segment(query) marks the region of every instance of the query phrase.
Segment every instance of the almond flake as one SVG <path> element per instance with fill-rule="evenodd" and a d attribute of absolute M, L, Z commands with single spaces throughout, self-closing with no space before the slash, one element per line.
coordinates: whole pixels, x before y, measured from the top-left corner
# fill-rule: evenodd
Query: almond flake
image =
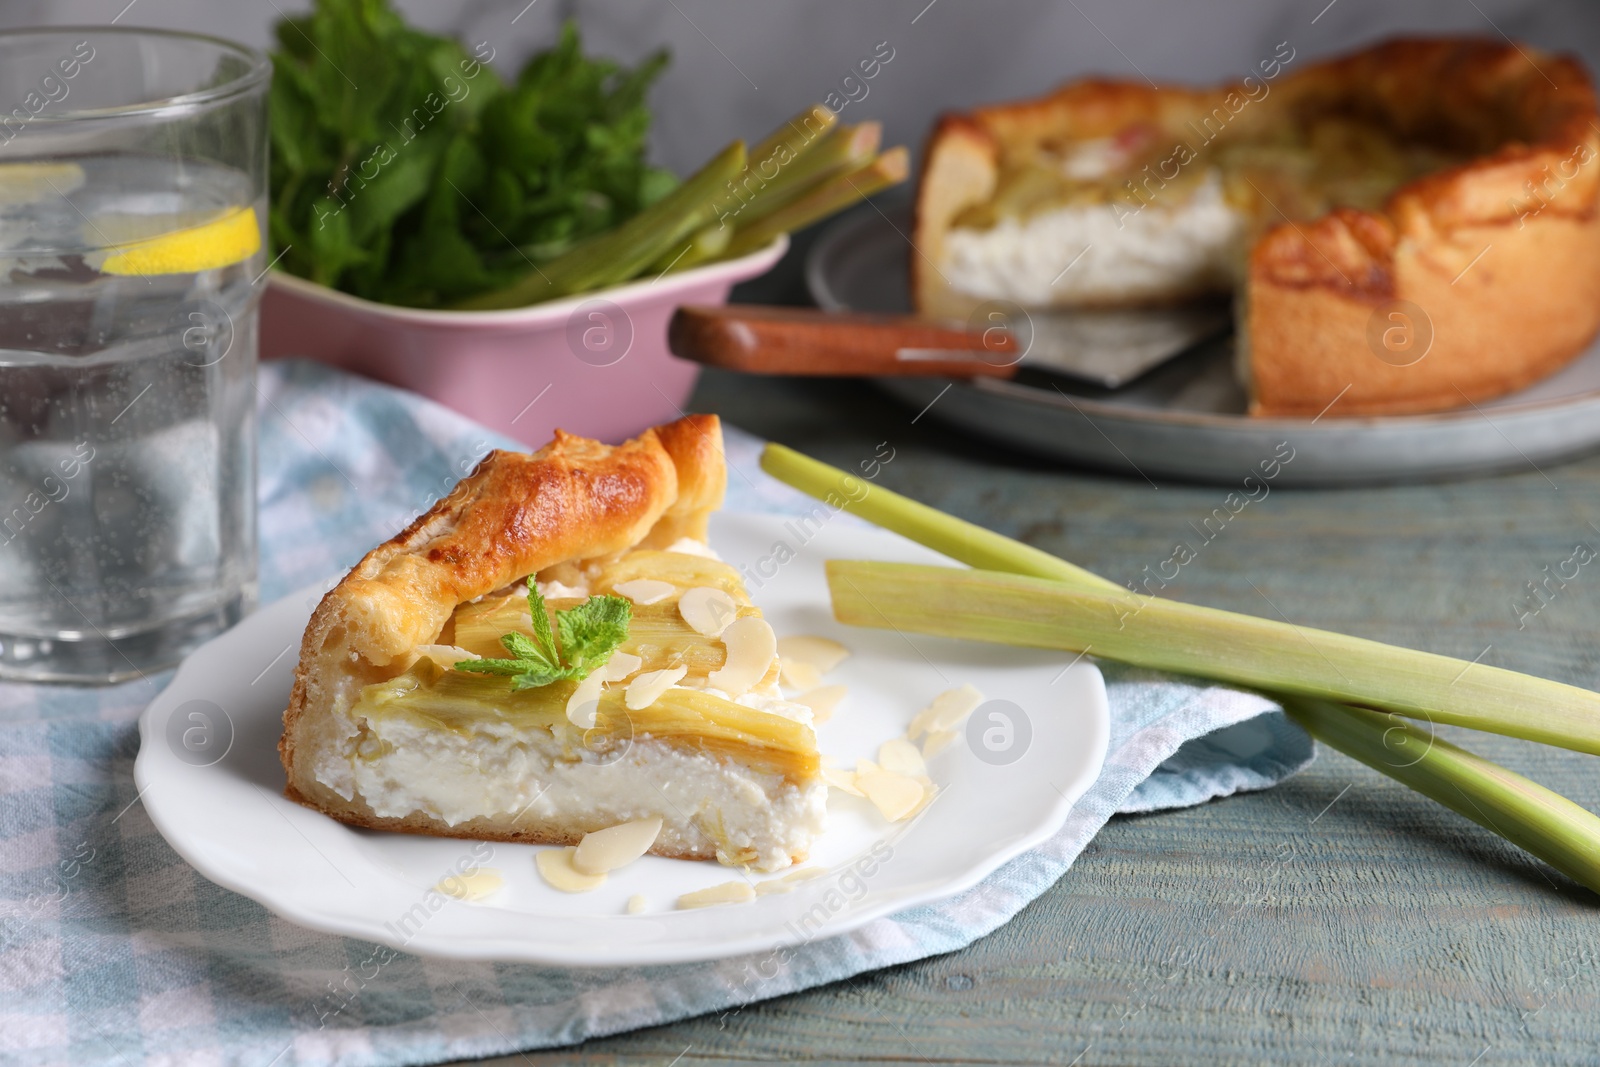
<path fill-rule="evenodd" d="M 552 580 L 546 582 L 536 581 L 536 586 L 542 597 L 547 600 L 566 600 L 570 599 L 585 600 L 589 598 L 588 588 L 584 584 L 568 585 L 558 580 Z"/>
<path fill-rule="evenodd" d="M 641 578 L 618 583 L 613 586 L 614 592 L 641 606 L 654 604 L 666 599 L 674 593 L 677 587 L 670 582 L 655 579 Z"/>
<path fill-rule="evenodd" d="M 648 901 L 642 894 L 635 894 L 630 896 L 626 904 L 626 914 L 633 915 L 641 914 L 647 910 L 648 906 Z"/>
<path fill-rule="evenodd" d="M 878 763 L 886 771 L 914 778 L 926 777 L 927 769 L 921 754 L 914 744 L 903 738 L 894 738 L 884 743 L 880 748 L 878 754 Z"/>
<path fill-rule="evenodd" d="M 958 736 L 958 732 L 953 730 L 937 730 L 929 732 L 923 741 L 921 751 L 925 761 L 944 749 Z"/>
<path fill-rule="evenodd" d="M 924 802 L 926 791 L 923 786 L 912 778 L 885 771 L 857 775 L 857 785 L 885 818 L 892 822 L 899 821 L 910 816 Z"/>
<path fill-rule="evenodd" d="M 536 866 L 544 881 L 552 887 L 563 892 L 575 893 L 593 890 L 604 884 L 607 878 L 606 874 L 592 875 L 581 873 L 572 866 L 572 858 L 577 848 L 570 846 L 563 848 L 545 848 L 535 855 Z"/>
<path fill-rule="evenodd" d="M 671 544 L 663 551 L 702 557 L 720 561 L 721 557 L 702 540 L 689 537 L 682 537 Z"/>
<path fill-rule="evenodd" d="M 588 875 L 602 875 L 625 866 L 640 858 L 653 846 L 662 828 L 662 820 L 659 816 L 627 822 L 586 834 L 576 848 L 570 863 L 578 873 Z"/>
<path fill-rule="evenodd" d="M 565 709 L 568 720 L 574 725 L 586 730 L 592 729 L 597 725 L 598 711 L 598 702 L 602 693 L 603 680 L 599 672 L 592 672 L 577 685 L 569 698 Z"/>
<path fill-rule="evenodd" d="M 794 702 L 810 708 L 813 713 L 813 724 L 818 725 L 829 721 L 848 690 L 842 685 L 827 685 L 810 690 L 794 698 Z"/>
<path fill-rule="evenodd" d="M 776 638 L 770 624 L 760 616 L 752 615 L 735 620 L 721 634 L 726 650 L 726 659 L 723 667 L 709 674 L 707 680 L 710 685 L 735 697 L 742 695 L 750 690 L 766 676 L 776 655 Z"/>
<path fill-rule="evenodd" d="M 699 633 L 708 636 L 718 636 L 738 618 L 738 606 L 731 595 L 718 587 L 698 586 L 684 592 L 678 602 L 679 613 L 687 624 Z"/>
<path fill-rule="evenodd" d="M 492 868 L 470 868 L 457 874 L 448 875 L 439 881 L 433 888 L 441 894 L 465 901 L 481 900 L 500 890 L 504 884 L 504 879 L 500 872 Z"/>
<path fill-rule="evenodd" d="M 742 903 L 755 899 L 756 893 L 750 883 L 743 881 L 730 881 L 679 896 L 676 902 L 677 909 L 689 909 L 729 903 Z"/>
<path fill-rule="evenodd" d="M 629 710 L 642 710 L 649 707 L 669 689 L 683 679 L 687 673 L 687 667 L 680 666 L 642 673 L 629 683 L 625 694 L 625 704 Z"/>
<path fill-rule="evenodd" d="M 619 682 L 625 680 L 639 670 L 643 663 L 642 657 L 618 650 L 612 653 L 608 660 L 593 673 L 600 675 L 603 682 Z"/>
<path fill-rule="evenodd" d="M 779 653 L 785 657 L 809 663 L 823 674 L 830 672 L 851 655 L 850 650 L 842 644 L 830 638 L 812 635 L 792 635 L 779 641 Z"/>
<path fill-rule="evenodd" d="M 865 795 L 856 785 L 856 772 L 830 767 L 824 767 L 821 772 L 821 777 L 829 786 L 855 796 L 864 797 Z"/>
<path fill-rule="evenodd" d="M 781 683 L 787 688 L 804 692 L 820 687 L 822 680 L 821 672 L 809 662 L 780 655 L 779 659 Z"/>
<path fill-rule="evenodd" d="M 428 658 L 439 667 L 448 670 L 457 662 L 480 659 L 479 655 L 458 646 L 438 644 L 417 645 L 413 652 L 412 664 L 418 658 Z"/>
<path fill-rule="evenodd" d="M 796 888 L 799 882 L 827 874 L 826 868 L 812 866 L 797 870 L 783 876 L 759 882 L 755 885 L 755 892 L 757 896 L 789 892 Z"/>
<path fill-rule="evenodd" d="M 958 688 L 949 690 L 937 695 L 931 703 L 915 716 L 907 732 L 907 736 L 914 741 L 924 732 L 953 729 L 983 701 L 984 697 L 974 686 L 966 684 Z"/>

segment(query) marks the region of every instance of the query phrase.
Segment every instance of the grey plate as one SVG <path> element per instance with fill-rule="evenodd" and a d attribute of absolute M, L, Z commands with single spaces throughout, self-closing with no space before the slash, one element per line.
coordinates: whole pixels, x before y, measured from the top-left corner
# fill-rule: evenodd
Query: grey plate
<path fill-rule="evenodd" d="M 1288 444 L 1294 458 L 1279 469 L 1274 485 L 1323 486 L 1426 480 L 1546 466 L 1600 449 L 1600 342 L 1556 375 L 1520 392 L 1460 410 L 1415 416 L 1297 419 L 1247 417 L 1245 396 L 1231 374 L 1231 338 L 1201 346 L 1116 392 L 1045 377 L 1016 381 L 981 380 L 973 384 L 937 379 L 880 379 L 881 387 L 929 416 L 1032 453 L 1147 479 L 1162 477 L 1235 485 Z M 907 280 L 908 226 L 904 213 L 881 214 L 868 207 L 836 222 L 813 246 L 806 264 L 807 282 L 813 298 L 824 309 L 900 313 L 910 311 Z"/>

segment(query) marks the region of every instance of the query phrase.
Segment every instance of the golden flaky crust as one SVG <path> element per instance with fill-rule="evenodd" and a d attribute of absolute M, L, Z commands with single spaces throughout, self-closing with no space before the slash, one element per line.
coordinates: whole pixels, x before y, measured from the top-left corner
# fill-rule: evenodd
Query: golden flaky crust
<path fill-rule="evenodd" d="M 279 748 L 290 798 L 358 825 L 504 840 L 540 840 L 537 826 L 523 825 L 493 833 L 476 826 L 452 829 L 421 815 L 398 820 L 377 818 L 361 800 L 348 801 L 315 779 L 309 760 L 296 758 L 300 746 L 313 750 L 330 741 L 335 706 L 348 707 L 360 687 L 398 674 L 412 648 L 434 641 L 458 605 L 560 564 L 614 555 L 637 545 L 663 548 L 684 535 L 703 540 L 710 513 L 720 506 L 726 481 L 719 421 L 715 416 L 688 416 L 614 447 L 558 431 L 553 442 L 535 454 L 493 451 L 445 497 L 396 536 L 368 553 L 322 600 L 307 625 Z"/>
<path fill-rule="evenodd" d="M 1403 184 L 1377 212 L 1341 208 L 1322 218 L 1268 225 L 1250 250 L 1241 292 L 1238 337 L 1254 415 L 1314 415 L 1339 398 L 1329 416 L 1426 412 L 1506 393 L 1552 372 L 1583 350 L 1600 328 L 1600 166 L 1600 119 L 1588 74 L 1576 60 L 1504 42 L 1473 39 L 1394 40 L 1350 56 L 1282 74 L 1267 96 L 1238 112 L 1232 129 L 1242 136 L 1322 110 L 1367 117 L 1402 137 L 1448 148 L 1469 161 Z M 1186 116 L 1208 111 L 1241 86 L 1192 91 L 1097 80 L 1075 83 L 1039 100 L 982 109 L 938 123 L 926 154 L 911 265 L 915 299 L 925 314 L 958 314 L 964 302 L 938 276 L 946 232 L 960 211 L 989 197 L 1007 152 L 1025 153 L 1042 140 L 1102 137 L 1141 121 L 1172 129 Z M 1416 362 L 1376 352 L 1388 328 L 1433 335 L 1425 356 Z"/>

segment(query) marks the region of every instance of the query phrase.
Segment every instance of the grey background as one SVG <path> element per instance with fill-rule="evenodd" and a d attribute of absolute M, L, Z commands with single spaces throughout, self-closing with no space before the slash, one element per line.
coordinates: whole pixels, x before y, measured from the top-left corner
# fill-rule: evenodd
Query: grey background
<path fill-rule="evenodd" d="M 501 72 L 513 74 L 526 54 L 549 43 L 562 17 L 576 15 L 591 51 L 630 61 L 665 43 L 675 56 L 656 93 L 655 160 L 683 174 L 730 139 L 759 137 L 808 102 L 821 99 L 883 40 L 896 54 L 844 117 L 884 119 L 888 142 L 918 147 L 936 113 L 978 102 L 1034 94 L 1059 81 L 1091 72 L 1161 81 L 1205 82 L 1243 75 L 1284 40 L 1296 50 L 1295 64 L 1395 33 L 1502 33 L 1545 49 L 1577 51 L 1595 67 L 1600 56 L 1600 7 L 1591 0 L 1333 0 L 1073 0 L 1051 3 L 1009 0 L 810 0 L 786 3 L 741 0 L 514 0 L 401 0 L 399 5 L 418 25 L 494 45 Z M 0 0 L 0 26 L 108 23 L 188 29 L 266 46 L 279 15 L 309 6 L 287 0 L 135 0 L 123 13 L 128 0 Z"/>

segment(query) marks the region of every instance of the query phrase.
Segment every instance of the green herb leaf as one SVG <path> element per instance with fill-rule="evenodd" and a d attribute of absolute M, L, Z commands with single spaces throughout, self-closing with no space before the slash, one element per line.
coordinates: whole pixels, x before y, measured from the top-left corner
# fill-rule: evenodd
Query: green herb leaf
<path fill-rule="evenodd" d="M 631 603 L 624 598 L 610 595 L 595 596 L 574 607 L 557 611 L 555 631 L 560 633 L 561 646 L 558 651 L 544 598 L 531 577 L 528 583 L 528 601 L 534 636 L 515 631 L 503 635 L 500 640 L 512 658 L 487 658 L 457 661 L 453 669 L 470 673 L 492 674 L 513 677 L 513 690 L 538 687 L 564 680 L 580 681 L 608 660 L 626 638 L 631 620 Z"/>
<path fill-rule="evenodd" d="M 607 661 L 626 638 L 631 620 L 631 603 L 622 596 L 603 595 L 592 597 L 574 608 L 557 613 L 556 620 L 563 654 L 570 669 L 579 672 L 574 676 L 580 679 Z"/>
<path fill-rule="evenodd" d="M 556 646 L 550 623 L 548 609 L 543 596 L 537 587 L 534 577 L 530 575 L 527 581 L 527 596 L 537 652 L 535 657 L 538 661 L 558 668 L 560 664 L 560 653 Z"/>
<path fill-rule="evenodd" d="M 519 675 L 527 670 L 527 663 L 520 659 L 481 658 L 474 660 L 463 660 L 456 663 L 453 668 L 464 672 L 501 675 Z"/>
<path fill-rule="evenodd" d="M 512 655 L 515 660 L 529 660 L 550 663 L 550 657 L 544 655 L 542 650 L 537 647 L 532 639 L 519 632 L 512 632 L 501 636 L 501 643 Z"/>
<path fill-rule="evenodd" d="M 278 22 L 270 113 L 272 199 L 269 232 L 284 253 L 280 268 L 360 296 L 388 303 L 436 306 L 506 285 L 578 242 L 613 228 L 665 193 L 675 179 L 645 163 L 650 117 L 644 97 L 667 60 L 657 53 L 631 69 L 584 55 L 576 26 L 568 22 L 554 48 L 532 57 L 510 86 L 485 61 L 494 54 L 485 44 L 469 52 L 460 42 L 409 27 L 389 0 L 315 0 L 309 12 Z"/>

